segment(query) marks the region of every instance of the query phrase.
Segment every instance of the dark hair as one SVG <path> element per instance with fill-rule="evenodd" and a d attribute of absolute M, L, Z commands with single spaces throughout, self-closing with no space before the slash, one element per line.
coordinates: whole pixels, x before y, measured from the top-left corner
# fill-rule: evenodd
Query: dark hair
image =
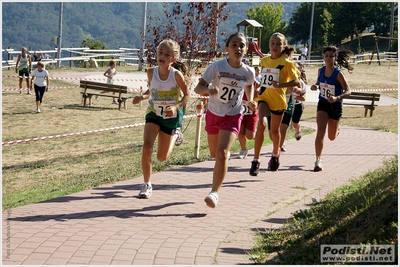
<path fill-rule="evenodd" d="M 296 50 L 293 46 L 287 45 L 283 51 L 282 50 L 282 54 L 286 55 L 284 56 L 290 57 Z"/>
<path fill-rule="evenodd" d="M 110 66 L 114 64 L 116 64 L 116 62 L 114 60 L 110 60 L 109 65 Z"/>
<path fill-rule="evenodd" d="M 350 50 L 339 50 L 337 47 L 333 46 L 328 46 L 323 48 L 322 53 L 325 54 L 325 52 L 329 51 L 333 52 L 337 60 L 336 61 L 337 65 L 343 68 L 346 68 L 350 73 L 352 72 L 354 68 L 352 66 L 351 67 L 349 61 L 352 54 L 353 56 L 353 52 Z"/>
<path fill-rule="evenodd" d="M 233 38 L 234 37 L 243 37 L 245 39 L 246 43 L 246 48 L 248 45 L 248 41 L 244 34 L 240 32 L 236 32 L 234 33 L 233 33 L 230 35 L 229 36 L 226 40 L 225 42 L 225 46 L 228 47 L 230 42 Z"/>

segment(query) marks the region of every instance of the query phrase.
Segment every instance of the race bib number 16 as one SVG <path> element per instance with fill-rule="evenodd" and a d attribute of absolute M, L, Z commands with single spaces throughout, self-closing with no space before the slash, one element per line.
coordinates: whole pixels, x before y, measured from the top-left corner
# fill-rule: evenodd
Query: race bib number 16
<path fill-rule="evenodd" d="M 261 87 L 274 88 L 272 84 L 272 81 L 279 81 L 279 77 L 280 71 L 279 69 L 271 68 L 263 68 L 261 72 L 262 78 L 261 83 Z"/>
<path fill-rule="evenodd" d="M 320 96 L 326 99 L 328 99 L 332 96 L 335 96 L 335 86 L 333 85 L 328 84 L 324 83 L 320 83 Z"/>

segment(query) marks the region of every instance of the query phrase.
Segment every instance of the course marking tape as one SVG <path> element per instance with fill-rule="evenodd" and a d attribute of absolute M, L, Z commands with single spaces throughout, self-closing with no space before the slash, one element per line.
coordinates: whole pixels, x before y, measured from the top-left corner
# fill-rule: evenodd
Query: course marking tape
<path fill-rule="evenodd" d="M 143 122 L 144 123 L 139 123 L 128 125 L 102 129 L 85 131 L 81 132 L 74 133 L 62 134 L 52 136 L 48 136 L 33 138 L 28 139 L 11 141 L 7 142 L 2 142 L 2 146 L 8 146 L 20 144 L 24 144 L 32 142 L 48 140 L 64 137 L 69 137 L 81 135 L 85 135 L 87 134 L 104 132 L 112 130 L 124 129 L 142 126 L 146 124 Z M 190 114 L 188 115 L 184 115 L 184 118 L 197 117 L 201 117 L 205 115 L 203 114 Z"/>

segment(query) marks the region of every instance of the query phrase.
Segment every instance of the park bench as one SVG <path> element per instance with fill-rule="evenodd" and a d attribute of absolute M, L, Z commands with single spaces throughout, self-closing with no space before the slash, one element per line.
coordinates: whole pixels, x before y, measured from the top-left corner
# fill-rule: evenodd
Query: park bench
<path fill-rule="evenodd" d="M 346 105 L 353 105 L 364 106 L 365 110 L 365 118 L 367 115 L 368 110 L 370 110 L 370 117 L 372 117 L 375 106 L 377 106 L 376 102 L 380 100 L 380 94 L 375 93 L 357 92 L 351 92 L 351 95 L 344 99 L 343 104 Z"/>
<path fill-rule="evenodd" d="M 126 95 L 128 92 L 127 86 L 102 83 L 90 81 L 80 80 L 80 86 L 83 90 L 81 92 L 82 96 L 83 106 L 87 106 L 85 105 L 91 106 L 93 96 L 105 97 L 116 98 L 118 101 L 119 105 L 118 109 L 121 109 L 121 105 L 123 104 L 126 110 L 126 100 L 134 97 Z M 99 93 L 102 91 L 107 91 L 110 93 Z"/>

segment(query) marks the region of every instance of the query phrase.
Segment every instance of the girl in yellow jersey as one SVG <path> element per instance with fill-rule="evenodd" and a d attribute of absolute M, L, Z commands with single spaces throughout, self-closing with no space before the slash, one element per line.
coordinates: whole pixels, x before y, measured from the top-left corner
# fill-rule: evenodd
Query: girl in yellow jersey
<path fill-rule="evenodd" d="M 273 144 L 272 156 L 270 162 L 270 170 L 275 172 L 278 168 L 280 163 L 279 161 L 280 127 L 281 122 L 284 111 L 287 107 L 286 94 L 286 88 L 291 87 L 300 86 L 299 78 L 300 73 L 293 63 L 285 55 L 285 51 L 288 47 L 286 37 L 281 33 L 274 33 L 270 38 L 269 44 L 270 52 L 270 56 L 265 57 L 260 61 L 261 73 L 262 77 L 261 84 L 261 88 L 258 97 L 254 100 L 258 102 L 259 116 L 254 149 L 254 157 L 249 174 L 256 177 L 259 173 L 260 161 L 260 153 L 264 141 L 265 131 L 268 124 L 267 119 L 268 113 L 271 112 L 271 133 Z"/>

